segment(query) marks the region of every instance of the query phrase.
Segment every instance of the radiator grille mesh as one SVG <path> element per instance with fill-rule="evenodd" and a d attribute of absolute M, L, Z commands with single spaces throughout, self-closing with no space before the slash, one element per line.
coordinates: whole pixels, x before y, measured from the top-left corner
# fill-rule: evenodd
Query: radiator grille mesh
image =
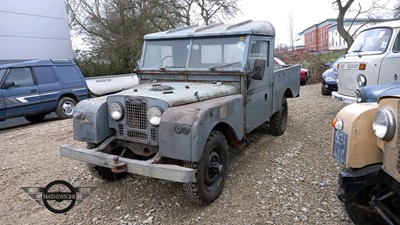
<path fill-rule="evenodd" d="M 145 99 L 138 97 L 125 97 L 125 123 L 119 123 L 117 135 L 122 139 L 134 142 L 144 143 L 145 144 L 158 145 L 158 129 L 149 124 L 147 120 L 147 113 L 148 105 Z"/>

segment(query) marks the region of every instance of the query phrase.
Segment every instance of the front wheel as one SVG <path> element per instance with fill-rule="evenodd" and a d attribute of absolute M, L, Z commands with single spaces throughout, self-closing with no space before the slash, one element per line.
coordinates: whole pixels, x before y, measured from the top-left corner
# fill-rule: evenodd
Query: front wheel
<path fill-rule="evenodd" d="M 71 118 L 73 115 L 73 111 L 76 105 L 76 101 L 73 99 L 69 97 L 63 97 L 58 101 L 55 112 L 56 112 L 56 114 L 59 118 L 64 119 Z"/>
<path fill-rule="evenodd" d="M 112 172 L 110 168 L 103 167 L 87 163 L 88 170 L 90 171 L 92 175 L 103 180 L 111 181 L 111 182 L 119 180 L 127 176 L 127 174 L 126 172 L 120 173 L 116 173 Z M 120 155 L 122 151 L 120 150 L 122 149 L 115 149 L 110 152 L 110 154 L 116 155 Z M 87 143 L 87 149 L 92 149 L 98 146 L 98 145 L 91 143 Z"/>
<path fill-rule="evenodd" d="M 227 171 L 229 156 L 229 147 L 225 137 L 220 131 L 212 131 L 208 138 L 204 148 L 202 157 L 200 161 L 196 163 L 194 162 L 189 162 L 185 163 L 185 166 L 191 168 L 196 169 L 195 181 L 184 184 L 184 190 L 191 201 L 200 205 L 208 205 L 218 198 L 222 191 L 227 175 Z"/>
<path fill-rule="evenodd" d="M 378 186 L 369 186 L 360 191 L 356 196 L 344 205 L 347 213 L 350 218 L 354 224 L 359 225 L 382 225 L 387 224 L 377 212 L 374 208 L 371 207 L 370 202 L 372 199 L 378 197 L 376 194 L 377 190 L 379 192 L 387 193 L 385 190 Z M 388 204 L 388 209 L 393 208 L 394 205 Z"/>
<path fill-rule="evenodd" d="M 279 136 L 283 135 L 286 129 L 288 114 L 288 106 L 286 97 L 283 97 L 281 106 L 280 110 L 279 110 L 272 115 L 270 119 L 270 131 L 273 135 L 278 136 Z"/>
<path fill-rule="evenodd" d="M 324 86 L 322 83 L 321 90 L 322 95 L 329 96 L 327 95 L 331 95 L 331 91 L 324 87 Z"/>

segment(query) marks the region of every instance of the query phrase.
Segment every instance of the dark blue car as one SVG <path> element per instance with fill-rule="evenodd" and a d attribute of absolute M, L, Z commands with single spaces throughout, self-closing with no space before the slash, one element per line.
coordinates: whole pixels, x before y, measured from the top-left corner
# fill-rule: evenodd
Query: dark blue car
<path fill-rule="evenodd" d="M 322 82 L 321 91 L 322 95 L 331 95 L 332 90 L 333 91 L 337 91 L 338 90 L 337 81 L 338 75 L 338 71 L 337 66 L 339 59 L 343 58 L 343 54 L 342 56 L 339 56 L 332 64 L 328 65 L 329 69 L 326 70 L 322 75 Z"/>
<path fill-rule="evenodd" d="M 356 99 L 357 103 L 368 102 L 377 102 L 377 99 L 382 96 L 387 95 L 396 95 L 400 94 L 400 82 L 396 82 L 394 83 L 389 83 L 374 85 L 363 87 L 356 90 Z"/>
<path fill-rule="evenodd" d="M 40 122 L 48 113 L 55 112 L 59 118 L 68 118 L 72 117 L 76 103 L 88 97 L 88 90 L 83 75 L 77 66 L 72 60 L 66 59 L 59 59 L 55 60 L 33 60 L 16 63 L 0 65 L 0 120 L 4 120 L 9 118 L 24 116 L 29 122 Z"/>

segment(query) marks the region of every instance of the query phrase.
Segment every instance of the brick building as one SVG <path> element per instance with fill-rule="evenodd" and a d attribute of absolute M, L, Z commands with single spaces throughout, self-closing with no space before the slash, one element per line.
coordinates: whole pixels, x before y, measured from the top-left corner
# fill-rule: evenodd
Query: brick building
<path fill-rule="evenodd" d="M 329 49 L 329 35 L 328 28 L 333 25 L 336 24 L 336 19 L 326 19 L 326 20 L 319 23 L 311 26 L 299 33 L 299 36 L 304 36 L 304 50 L 310 52 L 315 52 L 328 51 Z"/>

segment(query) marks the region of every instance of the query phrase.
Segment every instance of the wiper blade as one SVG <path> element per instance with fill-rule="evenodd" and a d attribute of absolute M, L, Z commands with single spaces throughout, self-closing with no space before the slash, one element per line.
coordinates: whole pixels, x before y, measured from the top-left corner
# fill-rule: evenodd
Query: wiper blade
<path fill-rule="evenodd" d="M 169 65 L 171 66 L 167 66 L 161 67 L 160 68 L 161 71 L 165 71 L 166 68 L 185 68 L 185 66 Z"/>
<path fill-rule="evenodd" d="M 216 66 L 209 67 L 208 69 L 212 71 L 215 71 L 216 68 L 221 68 L 233 65 L 240 63 L 242 62 L 240 61 L 236 61 L 238 62 L 224 64 Z"/>
<path fill-rule="evenodd" d="M 364 52 L 361 50 L 354 50 L 351 52 L 357 53 Z"/>

